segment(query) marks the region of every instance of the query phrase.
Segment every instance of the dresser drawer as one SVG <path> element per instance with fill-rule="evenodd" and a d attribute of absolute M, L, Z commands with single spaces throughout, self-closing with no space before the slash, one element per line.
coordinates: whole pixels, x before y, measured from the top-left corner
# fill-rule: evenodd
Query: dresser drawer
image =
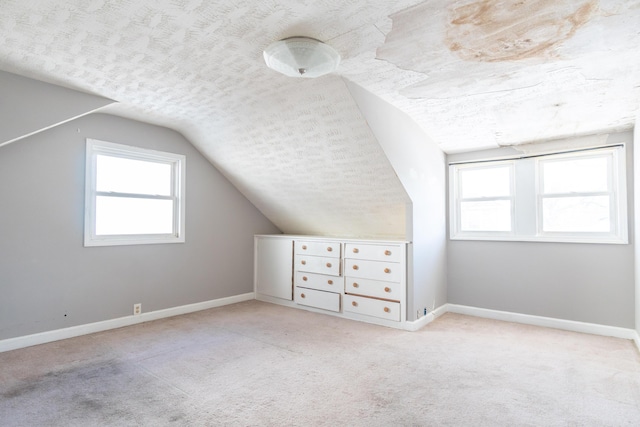
<path fill-rule="evenodd" d="M 315 273 L 339 276 L 340 274 L 340 258 L 333 258 L 313 256 L 295 254 L 294 259 L 294 271 L 303 271 Z"/>
<path fill-rule="evenodd" d="M 345 293 L 354 294 L 366 296 L 397 301 L 400 301 L 402 297 L 401 283 L 379 281 L 361 278 L 345 277 Z"/>
<path fill-rule="evenodd" d="M 338 312 L 340 311 L 340 294 L 336 293 L 317 290 L 299 287 L 295 287 L 294 296 L 295 302 L 301 305 L 318 308 L 331 311 Z"/>
<path fill-rule="evenodd" d="M 402 272 L 403 264 L 386 262 L 361 260 L 345 259 L 345 276 L 393 282 L 400 282 L 402 277 Z"/>
<path fill-rule="evenodd" d="M 403 258 L 403 253 L 401 245 L 386 245 L 366 244 L 346 243 L 345 246 L 344 256 L 345 258 L 370 260 L 392 262 L 402 262 Z"/>
<path fill-rule="evenodd" d="M 300 254 L 316 256 L 330 257 L 341 258 L 341 244 L 338 242 L 328 242 L 310 241 L 296 240 L 294 246 L 295 250 L 295 254 Z"/>
<path fill-rule="evenodd" d="M 400 322 L 400 303 L 350 295 L 344 295 L 344 311 L 354 313 Z"/>
<path fill-rule="evenodd" d="M 342 292 L 344 280 L 342 277 L 331 276 L 299 271 L 296 271 L 294 278 L 294 285 L 297 286 L 332 292 Z"/>

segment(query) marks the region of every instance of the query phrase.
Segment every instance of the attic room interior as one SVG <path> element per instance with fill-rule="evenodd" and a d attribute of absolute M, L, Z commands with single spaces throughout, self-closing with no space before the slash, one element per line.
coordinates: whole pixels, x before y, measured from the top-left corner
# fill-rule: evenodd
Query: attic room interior
<path fill-rule="evenodd" d="M 635 250 L 639 227 L 636 211 L 640 135 L 634 129 L 640 114 L 640 8 L 635 0 L 413 0 L 375 1 L 31 0 L 4 0 L 0 9 L 0 412 L 8 425 L 632 425 L 640 422 L 640 257 Z M 331 57 L 331 68 L 316 77 L 312 66 L 293 64 L 293 77 L 271 68 L 270 47 L 291 47 L 296 40 L 307 60 L 315 46 Z"/>

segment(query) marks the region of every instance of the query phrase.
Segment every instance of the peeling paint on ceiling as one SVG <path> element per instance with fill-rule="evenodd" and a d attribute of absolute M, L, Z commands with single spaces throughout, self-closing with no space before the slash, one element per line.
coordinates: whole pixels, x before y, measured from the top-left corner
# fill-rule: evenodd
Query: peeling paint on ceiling
<path fill-rule="evenodd" d="M 420 4 L 392 15 L 393 27 L 384 44 L 377 48 L 377 57 L 395 66 L 404 73 L 414 72 L 412 83 L 395 85 L 396 93 L 379 88 L 380 82 L 369 82 L 363 85 L 405 111 L 448 153 L 511 145 L 632 128 L 640 103 L 640 32 L 636 29 L 640 18 L 640 9 L 634 0 L 570 0 L 559 2 L 548 0 L 521 0 L 516 2 L 501 0 L 454 1 L 435 0 Z"/>
<path fill-rule="evenodd" d="M 492 0 L 481 0 L 462 5 L 455 3 L 449 10 L 449 23 L 446 33 L 446 41 L 449 49 L 465 60 L 494 62 L 499 61 L 509 61 L 554 56 L 554 48 L 574 36 L 577 30 L 587 23 L 597 8 L 597 1 L 571 2 L 559 2 L 555 0 L 546 0 L 506 2 L 499 2 Z"/>

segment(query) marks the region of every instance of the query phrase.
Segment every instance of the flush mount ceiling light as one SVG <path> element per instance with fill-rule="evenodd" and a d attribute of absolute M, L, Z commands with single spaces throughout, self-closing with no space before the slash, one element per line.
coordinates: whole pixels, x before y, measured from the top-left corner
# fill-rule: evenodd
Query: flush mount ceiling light
<path fill-rule="evenodd" d="M 340 56 L 338 52 L 330 46 L 318 40 L 306 37 L 291 37 L 271 44 L 264 51 L 264 58 L 268 67 L 283 74 L 293 77 L 299 77 L 312 78 L 321 76 L 336 70 L 340 61 Z"/>

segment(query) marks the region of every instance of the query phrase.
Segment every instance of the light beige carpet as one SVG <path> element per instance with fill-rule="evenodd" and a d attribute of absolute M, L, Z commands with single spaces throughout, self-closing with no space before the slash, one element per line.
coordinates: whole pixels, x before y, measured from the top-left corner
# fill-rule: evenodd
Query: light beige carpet
<path fill-rule="evenodd" d="M 0 354 L 0 425 L 5 426 L 237 426 L 640 426 L 640 356 L 631 341 L 507 323 L 447 313 L 418 332 L 405 332 L 259 302 L 253 301 Z"/>

